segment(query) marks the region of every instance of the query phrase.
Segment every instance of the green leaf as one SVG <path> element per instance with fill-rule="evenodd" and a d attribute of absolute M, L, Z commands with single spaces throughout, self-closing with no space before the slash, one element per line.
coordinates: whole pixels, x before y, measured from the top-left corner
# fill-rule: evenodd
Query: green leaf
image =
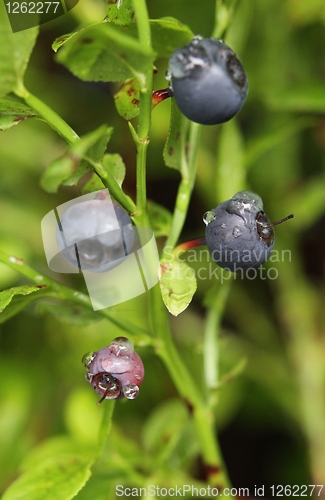
<path fill-rule="evenodd" d="M 4 2 L 0 2 L 0 96 L 5 95 L 21 86 L 23 81 L 25 71 L 34 45 L 38 34 L 38 27 L 33 28 L 15 33 L 12 32 L 11 28 L 5 8 Z"/>
<path fill-rule="evenodd" d="M 190 28 L 182 23 L 178 20 L 172 17 L 164 17 L 159 19 L 150 20 L 151 33 L 152 37 L 152 44 L 153 48 L 159 55 L 157 56 L 169 58 L 174 51 L 180 47 L 190 42 L 194 35 Z"/>
<path fill-rule="evenodd" d="M 223 124 L 221 131 L 217 159 L 217 166 L 216 187 L 217 199 L 221 201 L 229 199 L 238 191 L 245 189 L 246 173 L 244 162 L 243 141 L 241 133 L 235 119 Z"/>
<path fill-rule="evenodd" d="M 5 492 L 2 498 L 4 500 L 67 500 L 72 499 L 85 484 L 91 475 L 90 469 L 91 461 L 89 458 L 74 454 L 76 455 L 50 456 L 36 463 L 31 469 L 29 469 L 13 482 Z"/>
<path fill-rule="evenodd" d="M 32 118 L 36 116 L 36 112 L 27 106 L 12 99 L 8 98 L 0 98 L 0 131 L 4 131 L 7 130 L 13 126 L 18 124 L 22 121 L 28 118 Z"/>
<path fill-rule="evenodd" d="M 309 118 L 302 118 L 289 123 L 284 126 L 273 131 L 268 131 L 262 135 L 256 137 L 249 142 L 245 156 L 245 164 L 248 166 L 252 165 L 257 159 L 270 150 L 297 133 L 306 128 L 313 126 L 315 122 L 315 119 Z"/>
<path fill-rule="evenodd" d="M 137 39 L 129 35 L 133 31 L 126 28 L 115 27 L 109 23 L 105 22 L 86 27 L 77 32 L 65 37 L 61 37 L 60 41 L 54 42 L 53 46 L 54 50 L 60 49 L 58 56 L 58 61 L 64 65 L 76 76 L 85 81 L 98 81 L 113 82 L 124 81 L 129 78 L 137 78 L 141 88 L 146 89 L 144 73 L 152 69 L 155 58 L 155 54 L 150 47 L 143 46 Z"/>
<path fill-rule="evenodd" d="M 171 101 L 171 116 L 168 134 L 163 153 L 163 156 L 166 166 L 179 170 L 184 177 L 188 174 L 187 169 L 187 162 L 183 155 L 184 155 L 186 135 L 186 124 L 188 124 L 188 120 L 182 115 L 177 106 L 173 98 Z"/>
<path fill-rule="evenodd" d="M 156 454 L 160 452 L 163 448 L 169 447 L 169 442 L 174 435 L 179 440 L 181 432 L 184 430 L 185 423 L 189 422 L 189 415 L 183 403 L 178 400 L 170 400 L 161 404 L 152 412 L 147 420 L 143 429 L 143 441 L 145 449 L 151 453 Z"/>
<path fill-rule="evenodd" d="M 84 136 L 77 142 L 69 147 L 66 153 L 60 158 L 54 161 L 46 170 L 41 179 L 41 185 L 46 192 L 55 193 L 62 183 L 69 186 L 76 185 L 80 178 L 87 172 L 92 169 L 91 165 L 85 158 L 97 163 L 102 159 L 113 130 L 111 127 L 104 125 L 94 131 Z"/>
<path fill-rule="evenodd" d="M 87 500 L 91 499 L 98 500 L 116 499 L 116 485 L 117 477 L 120 484 L 125 484 L 126 479 L 125 477 L 126 473 L 118 475 L 117 474 L 114 467 L 108 466 L 105 474 L 102 472 L 98 473 L 94 472 L 89 480 L 83 489 L 79 492 L 75 498 L 75 500 Z"/>
<path fill-rule="evenodd" d="M 41 298 L 37 295 L 30 295 L 28 296 L 20 297 L 15 297 L 11 302 L 9 306 L 10 307 L 5 308 L 0 314 L 0 324 L 2 324 L 9 320 L 11 318 L 19 313 L 27 307 L 33 302 Z"/>
<path fill-rule="evenodd" d="M 118 112 L 125 120 L 130 120 L 139 114 L 140 87 L 136 79 L 129 79 L 122 85 L 118 91 L 114 96 L 115 105 Z"/>
<path fill-rule="evenodd" d="M 283 112 L 288 111 L 303 112 L 321 114 L 325 114 L 325 89 L 323 84 L 309 84 L 311 85 L 295 86 L 285 91 L 268 96 L 267 101 L 270 107 L 276 110 Z"/>
<path fill-rule="evenodd" d="M 81 389 L 75 389 L 70 395 L 65 406 L 64 413 L 64 418 L 66 426 L 69 431 L 70 435 L 74 438 L 77 443 L 83 443 L 88 446 L 95 452 L 98 445 L 98 439 L 101 423 L 102 414 L 98 411 L 98 407 L 95 403 L 97 396 L 90 389 L 88 386 Z M 89 422 L 91 422 L 92 426 L 89 426 Z"/>
<path fill-rule="evenodd" d="M 112 0 L 108 3 L 107 12 L 107 17 L 110 22 L 117 25 L 121 25 L 125 26 L 131 24 L 134 20 L 134 13 L 133 4 L 132 0 L 123 0 L 118 2 L 117 0 Z"/>
<path fill-rule="evenodd" d="M 98 191 L 105 188 L 105 187 L 99 176 L 95 173 L 93 173 L 90 178 L 84 185 L 80 191 L 84 194 L 92 192 Z"/>
<path fill-rule="evenodd" d="M 323 0 L 311 0 L 307 2 L 304 0 L 297 0 L 289 2 L 286 7 L 290 16 L 296 24 L 304 25 L 315 22 L 318 23 L 324 23 L 325 19 L 325 8 Z"/>
<path fill-rule="evenodd" d="M 30 285 L 24 285 L 22 286 L 14 287 L 4 291 L 0 292 L 0 309 L 1 313 L 11 302 L 16 295 L 28 295 L 35 292 L 39 292 L 40 290 L 44 288 L 44 286 L 38 285 L 40 286 Z"/>
<path fill-rule="evenodd" d="M 106 171 L 111 173 L 118 184 L 121 188 L 125 177 L 126 172 L 126 168 L 122 158 L 119 154 L 106 154 L 103 159 L 102 164 Z"/>
<path fill-rule="evenodd" d="M 40 314 L 45 314 L 49 313 L 60 321 L 64 323 L 75 325 L 84 326 L 100 321 L 103 318 L 95 312 L 82 307 L 75 304 L 70 304 L 67 302 L 62 303 L 58 301 L 57 302 L 53 301 L 49 302 L 45 301 L 38 305 L 37 312 Z"/>
<path fill-rule="evenodd" d="M 122 158 L 119 154 L 111 154 L 109 153 L 104 155 L 102 163 L 103 170 L 113 176 L 119 187 L 121 187 L 125 178 L 126 168 Z M 97 174 L 93 173 L 93 174 L 87 183 L 83 186 L 82 191 L 83 193 L 92 192 L 103 189 L 105 187 L 103 183 Z"/>
<path fill-rule="evenodd" d="M 162 206 L 150 200 L 148 203 L 148 214 L 150 222 L 151 227 L 154 233 L 155 237 L 168 236 L 171 227 L 172 215 L 169 210 Z"/>
<path fill-rule="evenodd" d="M 145 450 L 148 450 L 153 458 L 157 457 L 160 467 L 172 463 L 179 467 L 179 469 L 199 454 L 198 442 L 193 431 L 193 423 L 184 404 L 178 400 L 170 400 L 161 404 L 151 413 L 144 426 L 143 439 Z"/>
<path fill-rule="evenodd" d="M 191 301 L 197 287 L 197 284 L 194 270 L 186 264 L 186 262 L 179 261 L 172 253 L 169 258 L 162 259 L 160 263 L 160 277 L 159 282 L 163 300 L 168 310 L 172 315 L 177 316 L 187 308 Z"/>
<path fill-rule="evenodd" d="M 44 293 L 34 295 L 34 292 L 46 291 L 46 287 L 42 286 L 28 285 L 16 287 L 0 292 L 0 324 L 6 323 L 6 321 L 20 312 L 33 302 L 44 296 Z"/>

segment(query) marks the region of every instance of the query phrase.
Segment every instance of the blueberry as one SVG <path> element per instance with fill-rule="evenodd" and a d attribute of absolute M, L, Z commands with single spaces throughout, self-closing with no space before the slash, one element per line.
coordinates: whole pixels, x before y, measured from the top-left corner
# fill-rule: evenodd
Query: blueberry
<path fill-rule="evenodd" d="M 139 393 L 139 388 L 142 383 L 144 376 L 144 367 L 141 359 L 135 351 L 131 342 L 126 337 L 117 337 L 108 346 L 103 348 L 96 352 L 92 352 L 85 354 L 82 360 L 83 364 L 87 369 L 86 378 L 90 383 L 95 391 L 101 396 L 100 403 L 105 399 L 115 399 L 120 398 L 135 399 Z"/>
<path fill-rule="evenodd" d="M 257 194 L 247 191 L 240 191 L 231 198 L 205 214 L 203 219 L 206 225 L 205 241 L 213 260 L 221 267 L 234 272 L 251 268 L 255 268 L 264 263 L 269 257 L 274 247 L 274 235 L 273 226 L 274 226 L 294 216 L 292 214 L 285 218 L 273 223 L 264 212 L 262 199 Z"/>
<path fill-rule="evenodd" d="M 101 272 L 106 271 L 118 265 L 124 257 L 131 253 L 134 243 L 134 228 L 127 212 L 115 201 L 108 198 L 102 198 L 78 202 L 69 207 L 60 218 L 60 222 L 57 228 L 57 242 L 62 254 L 66 260 L 76 267 L 93 272 Z"/>
<path fill-rule="evenodd" d="M 211 38 L 206 39 L 199 37 L 194 37 L 190 43 L 176 50 L 172 55 L 169 62 L 169 68 L 170 82 L 177 105 L 182 113 L 191 120 L 198 123 L 210 125 L 222 123 L 228 121 L 238 113 L 244 104 L 248 91 L 248 81 L 246 73 L 240 61 L 234 52 L 222 40 Z"/>

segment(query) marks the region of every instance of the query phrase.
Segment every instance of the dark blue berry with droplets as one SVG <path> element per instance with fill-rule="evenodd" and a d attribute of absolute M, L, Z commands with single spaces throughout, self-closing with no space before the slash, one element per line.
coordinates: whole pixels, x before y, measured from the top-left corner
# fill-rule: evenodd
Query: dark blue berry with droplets
<path fill-rule="evenodd" d="M 222 203 L 214 209 L 205 213 L 203 219 L 206 225 L 205 240 L 210 253 L 214 261 L 221 267 L 234 272 L 258 267 L 268 259 L 274 247 L 274 233 L 273 226 L 283 222 L 288 219 L 293 217 L 292 214 L 285 218 L 273 223 L 270 220 L 263 210 L 263 202 L 259 195 L 248 191 L 240 191 L 234 195 L 231 199 Z"/>
<path fill-rule="evenodd" d="M 195 122 L 208 125 L 219 124 L 229 120 L 239 112 L 244 104 L 248 93 L 248 79 L 244 67 L 234 52 L 221 39 L 194 37 L 190 43 L 176 50 L 172 55 L 169 62 L 170 83 L 176 103 L 180 110 L 186 117 Z"/>

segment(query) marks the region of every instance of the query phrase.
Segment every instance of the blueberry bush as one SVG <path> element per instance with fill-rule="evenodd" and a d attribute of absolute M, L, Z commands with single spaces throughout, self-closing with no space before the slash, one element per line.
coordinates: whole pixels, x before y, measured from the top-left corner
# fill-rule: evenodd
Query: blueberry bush
<path fill-rule="evenodd" d="M 209 498 L 209 488 L 227 489 L 230 497 L 251 496 L 275 496 L 278 486 L 287 485 L 284 496 L 301 496 L 303 485 L 325 485 L 325 330 L 324 326 L 325 232 L 325 60 L 323 0 L 212 0 L 177 2 L 170 0 L 82 0 L 69 13 L 44 25 L 12 34 L 3 2 L 0 2 L 0 210 L 0 312 L 1 334 L 0 487 L 4 500 L 114 499 L 120 496 L 171 496 L 178 486 L 188 498 Z M 59 274 L 48 269 L 41 234 L 41 219 L 61 203 L 106 188 L 137 225 L 153 229 L 160 257 L 159 282 L 140 297 L 94 312 L 82 274 Z M 166 73 L 171 55 L 197 36 L 221 39 L 238 55 L 248 75 L 249 93 L 241 112 L 224 124 L 200 125 L 183 116 L 175 103 Z M 206 214 L 241 190 L 256 192 L 263 199 L 265 211 L 273 222 L 293 212 L 294 219 L 276 228 L 275 245 L 267 263 L 243 273 L 232 273 L 217 267 L 204 244 Z M 86 379 L 81 357 L 109 345 L 115 337 L 128 337 L 144 364 L 145 376 L 136 400 L 121 399 L 99 401 Z M 308 497 L 323 498 L 325 486 L 307 487 Z"/>

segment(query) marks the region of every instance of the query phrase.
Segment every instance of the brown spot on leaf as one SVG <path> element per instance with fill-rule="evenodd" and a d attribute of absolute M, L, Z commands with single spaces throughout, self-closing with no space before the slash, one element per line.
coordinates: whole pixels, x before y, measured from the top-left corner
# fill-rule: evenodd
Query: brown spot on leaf
<path fill-rule="evenodd" d="M 132 102 L 133 105 L 138 105 L 139 104 L 139 100 L 137 99 L 133 99 Z"/>
<path fill-rule="evenodd" d="M 188 399 L 184 399 L 184 402 L 188 411 L 190 415 L 193 415 L 194 410 L 193 406 L 189 400 Z"/>
<path fill-rule="evenodd" d="M 81 44 L 85 45 L 93 43 L 95 41 L 91 38 L 85 38 L 81 40 Z"/>
<path fill-rule="evenodd" d="M 161 273 L 162 275 L 164 274 L 168 271 L 168 267 L 170 267 L 166 264 L 162 264 L 160 265 L 161 269 Z"/>
<path fill-rule="evenodd" d="M 62 43 L 66 41 L 64 40 L 66 40 L 72 35 L 67 34 L 69 35 L 65 35 L 58 37 L 55 41 L 55 43 Z"/>
<path fill-rule="evenodd" d="M 171 146 L 168 151 L 169 156 L 170 155 L 173 155 L 174 151 L 174 150 Z"/>
<path fill-rule="evenodd" d="M 212 476 L 220 473 L 221 471 L 221 467 L 216 465 L 209 464 L 205 464 L 205 466 L 204 466 L 207 478 L 211 477 Z"/>

